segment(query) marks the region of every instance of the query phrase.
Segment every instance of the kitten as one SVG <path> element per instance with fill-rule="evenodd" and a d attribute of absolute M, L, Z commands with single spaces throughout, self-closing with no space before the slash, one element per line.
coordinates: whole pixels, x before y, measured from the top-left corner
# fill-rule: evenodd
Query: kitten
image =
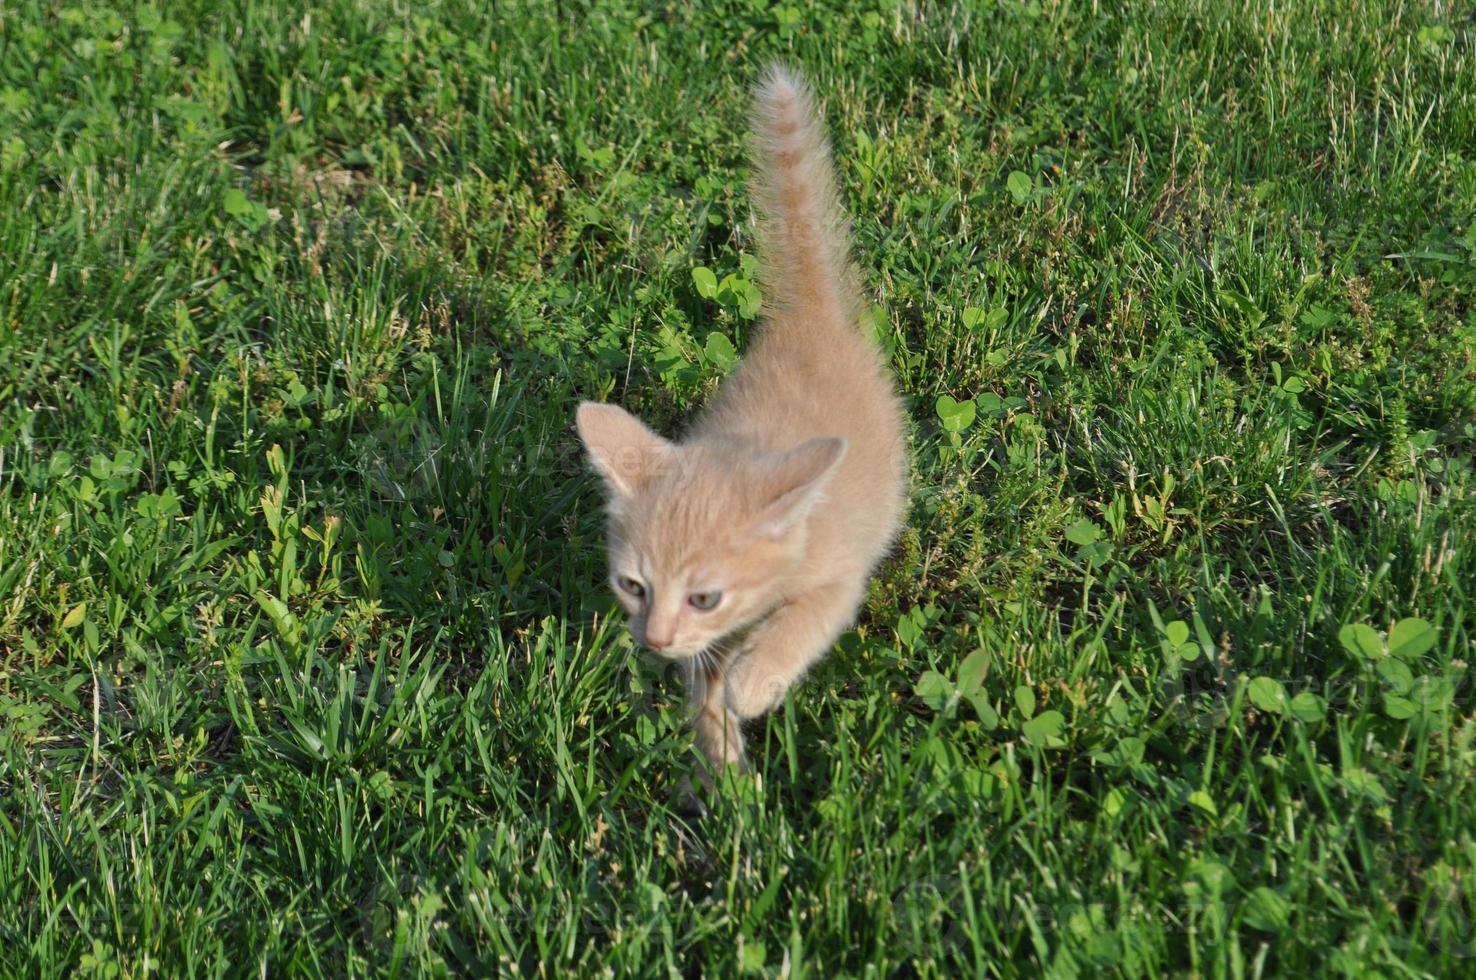
<path fill-rule="evenodd" d="M 751 190 L 757 206 L 765 320 L 741 362 L 681 441 L 669 441 L 617 406 L 585 402 L 577 410 L 577 430 L 608 490 L 609 577 L 638 642 L 686 666 L 698 745 L 712 765 L 745 765 L 740 722 L 766 713 L 854 620 L 872 572 L 898 531 L 905 501 L 906 461 L 902 406 L 880 353 L 859 322 L 864 304 L 849 257 L 848 225 L 838 203 L 828 146 L 810 92 L 799 77 L 775 65 L 757 87 L 753 115 L 757 167 Z"/>

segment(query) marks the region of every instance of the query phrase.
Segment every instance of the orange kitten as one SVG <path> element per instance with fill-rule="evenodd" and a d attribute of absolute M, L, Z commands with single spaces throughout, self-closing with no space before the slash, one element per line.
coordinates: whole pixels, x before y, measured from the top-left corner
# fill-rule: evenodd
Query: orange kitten
<path fill-rule="evenodd" d="M 577 410 L 578 431 L 608 489 L 610 577 L 637 641 L 687 666 L 699 747 L 714 765 L 745 763 L 739 722 L 766 713 L 854 620 L 871 573 L 894 539 L 905 503 L 905 452 L 901 405 L 880 354 L 859 323 L 863 303 L 850 262 L 847 224 L 838 203 L 828 147 L 811 96 L 801 79 L 775 66 L 757 88 L 754 113 L 757 159 L 752 191 L 758 210 L 766 320 L 739 366 L 679 443 L 667 440 L 617 406 L 585 402 Z"/>

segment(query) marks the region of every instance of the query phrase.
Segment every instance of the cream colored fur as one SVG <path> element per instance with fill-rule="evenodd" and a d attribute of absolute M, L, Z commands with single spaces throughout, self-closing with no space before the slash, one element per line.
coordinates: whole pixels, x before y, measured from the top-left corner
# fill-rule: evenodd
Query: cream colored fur
<path fill-rule="evenodd" d="M 906 455 L 900 402 L 879 352 L 860 324 L 863 302 L 849 258 L 848 230 L 834 187 L 830 155 L 811 94 L 799 77 L 775 66 L 756 89 L 754 114 L 756 164 L 752 190 L 758 214 L 765 321 L 745 356 L 680 442 L 668 441 L 616 406 L 586 402 L 577 409 L 577 429 L 609 491 L 609 575 L 637 640 L 686 665 L 695 709 L 694 725 L 699 747 L 714 765 L 745 763 L 739 722 L 766 713 L 854 620 L 870 575 L 894 538 L 904 509 Z M 720 593 L 711 610 L 698 607 Z"/>

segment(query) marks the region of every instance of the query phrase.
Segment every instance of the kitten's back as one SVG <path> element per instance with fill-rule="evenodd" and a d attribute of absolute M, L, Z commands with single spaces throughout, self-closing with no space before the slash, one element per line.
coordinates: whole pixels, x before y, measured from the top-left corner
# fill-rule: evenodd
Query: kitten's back
<path fill-rule="evenodd" d="M 693 433 L 698 437 L 731 438 L 774 452 L 815 436 L 841 436 L 847 440 L 847 454 L 826 493 L 832 503 L 812 518 L 811 547 L 821 561 L 857 562 L 864 575 L 891 543 L 904 503 L 905 455 L 901 404 L 880 353 L 860 323 L 865 304 L 850 257 L 849 227 L 836 190 L 831 157 L 814 100 L 803 80 L 775 65 L 756 89 L 753 117 L 755 163 L 752 193 L 758 218 L 765 320 L 735 374 L 725 383 Z"/>

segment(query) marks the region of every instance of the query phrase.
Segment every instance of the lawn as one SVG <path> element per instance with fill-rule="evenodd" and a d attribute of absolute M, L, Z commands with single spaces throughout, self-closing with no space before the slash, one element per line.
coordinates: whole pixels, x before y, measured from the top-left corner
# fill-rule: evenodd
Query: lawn
<path fill-rule="evenodd" d="M 1476 960 L 1476 11 L 1439 0 L 785 4 L 392 2 L 95 4 L 15 0 L 0 6 L 0 975 L 569 975 L 1464 975 Z M 913 458 L 910 519 L 853 632 L 752 736 L 755 774 L 728 778 L 704 818 L 688 813 L 678 784 L 696 762 L 676 674 L 632 647 L 604 581 L 600 493 L 571 429 L 579 398 L 614 399 L 671 432 L 741 355 L 761 307 L 745 181 L 746 89 L 775 56 L 803 68 L 823 99 L 877 330 L 909 404 Z"/>

